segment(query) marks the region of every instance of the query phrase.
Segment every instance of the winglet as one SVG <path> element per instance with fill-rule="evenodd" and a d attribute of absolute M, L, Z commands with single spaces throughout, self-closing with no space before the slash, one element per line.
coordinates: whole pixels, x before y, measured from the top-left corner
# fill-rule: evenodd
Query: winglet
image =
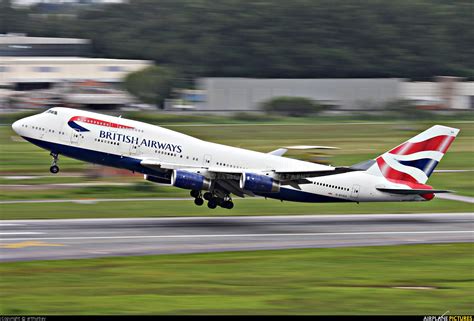
<path fill-rule="evenodd" d="M 268 154 L 276 156 L 281 156 L 285 154 L 288 150 L 289 149 L 283 148 L 279 148 L 279 149 L 266 153 Z"/>
<path fill-rule="evenodd" d="M 287 146 L 283 148 L 280 148 L 276 150 L 266 153 L 269 154 L 277 156 L 281 156 L 287 152 L 289 150 L 312 150 L 316 149 L 327 150 L 335 150 L 340 148 L 329 146 L 323 146 L 303 145 L 296 145 L 294 146 Z"/>

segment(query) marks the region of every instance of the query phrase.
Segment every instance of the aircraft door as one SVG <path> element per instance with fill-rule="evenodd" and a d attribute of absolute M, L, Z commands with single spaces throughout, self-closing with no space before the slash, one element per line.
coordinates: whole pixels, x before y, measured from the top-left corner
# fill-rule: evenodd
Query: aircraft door
<path fill-rule="evenodd" d="M 130 146 L 131 144 L 121 141 L 118 146 L 118 151 L 121 156 L 128 155 L 129 155 L 130 151 Z"/>
<path fill-rule="evenodd" d="M 68 143 L 72 141 L 72 137 L 71 128 L 66 124 L 68 123 L 64 123 L 60 131 L 59 136 L 61 140 Z M 75 132 L 74 130 L 73 132 Z"/>
<path fill-rule="evenodd" d="M 208 154 L 207 154 L 203 156 L 203 165 L 206 166 L 210 166 L 211 164 L 212 156 Z"/>
<path fill-rule="evenodd" d="M 360 190 L 360 185 L 355 184 L 355 186 L 354 184 L 352 188 L 351 197 L 354 199 L 358 199 Z"/>
<path fill-rule="evenodd" d="M 71 134 L 70 139 L 71 144 L 76 145 L 78 145 L 82 139 L 83 137 L 81 133 L 74 130 L 73 130 Z"/>
<path fill-rule="evenodd" d="M 129 144 L 129 154 L 130 156 L 139 155 L 140 153 L 140 147 L 141 137 L 137 137 Z"/>

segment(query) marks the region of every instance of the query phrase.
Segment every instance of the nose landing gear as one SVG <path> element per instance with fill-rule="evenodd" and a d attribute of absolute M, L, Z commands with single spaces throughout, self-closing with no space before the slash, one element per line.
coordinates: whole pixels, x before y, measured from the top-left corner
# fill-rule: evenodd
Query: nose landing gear
<path fill-rule="evenodd" d="M 54 174 L 57 174 L 59 171 L 59 167 L 57 166 L 58 160 L 59 155 L 56 153 L 51 152 L 50 154 L 53 158 L 52 164 L 50 168 L 50 172 Z"/>

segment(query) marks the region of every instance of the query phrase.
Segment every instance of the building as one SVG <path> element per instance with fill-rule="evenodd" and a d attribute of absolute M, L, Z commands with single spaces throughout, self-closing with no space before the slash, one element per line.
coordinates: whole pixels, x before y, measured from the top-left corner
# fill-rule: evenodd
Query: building
<path fill-rule="evenodd" d="M 100 82 L 117 83 L 122 82 L 124 77 L 129 73 L 139 70 L 152 64 L 152 62 L 143 60 L 112 59 L 100 58 L 71 57 L 2 57 L 0 60 L 0 84 L 16 90 L 43 89 L 50 88 L 52 85 L 65 82 L 89 80 Z"/>
<path fill-rule="evenodd" d="M 122 81 L 125 75 L 131 72 L 136 71 L 152 64 L 150 61 L 140 60 L 95 58 L 86 57 L 90 54 L 91 41 L 87 39 L 63 38 L 29 37 L 23 34 L 7 34 L 0 36 L 0 85 L 18 90 L 39 89 L 49 88 L 54 84 L 73 81 L 91 80 L 99 82 L 117 83 Z"/>
<path fill-rule="evenodd" d="M 133 103 L 134 99 L 118 86 L 130 72 L 137 71 L 153 64 L 153 61 L 122 59 L 95 58 L 87 57 L 90 53 L 91 40 L 83 39 L 31 37 L 15 34 L 0 36 L 0 99 L 1 108 L 39 108 L 57 104 L 79 107 L 96 108 L 113 108 Z"/>
<path fill-rule="evenodd" d="M 400 96 L 408 100 L 416 102 L 420 107 L 424 107 L 426 109 L 474 109 L 474 82 L 462 81 L 462 78 L 445 76 L 438 76 L 434 82 L 402 82 L 400 85 Z"/>
<path fill-rule="evenodd" d="M 380 109 L 388 102 L 396 100 L 409 100 L 421 108 L 432 109 L 474 109 L 474 82 L 466 82 L 458 77 L 435 77 L 434 82 L 413 82 L 403 79 L 390 78 L 382 79 L 263 79 L 241 78 L 202 78 L 197 80 L 196 86 L 202 94 L 202 98 L 193 104 L 195 110 L 210 111 L 259 111 L 262 103 L 276 97 L 284 96 L 303 97 L 308 98 L 320 103 L 333 106 L 338 110 L 359 110 Z"/>
<path fill-rule="evenodd" d="M 238 78 L 202 78 L 197 81 L 197 88 L 204 91 L 206 96 L 205 101 L 196 105 L 196 109 L 205 110 L 246 111 L 258 110 L 261 103 L 270 99 L 281 96 L 305 97 L 324 104 L 338 106 L 342 109 L 358 109 L 368 103 L 382 103 L 399 98 L 399 87 L 400 79 L 260 79 Z"/>
<path fill-rule="evenodd" d="M 90 55 L 91 41 L 87 39 L 67 38 L 29 37 L 23 34 L 2 34 L 0 37 L 0 57 L 4 56 L 16 57 L 25 56 L 36 57 L 45 56 L 49 57 L 58 56 L 73 56 L 77 57 Z"/>

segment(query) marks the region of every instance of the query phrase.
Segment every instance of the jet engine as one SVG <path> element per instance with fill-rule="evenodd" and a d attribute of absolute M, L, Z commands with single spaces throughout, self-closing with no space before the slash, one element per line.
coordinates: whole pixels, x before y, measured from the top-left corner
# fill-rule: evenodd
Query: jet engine
<path fill-rule="evenodd" d="M 271 177 L 252 173 L 243 173 L 240 179 L 240 188 L 257 193 L 276 193 L 280 191 L 280 182 L 275 180 Z"/>
<path fill-rule="evenodd" d="M 173 170 L 171 177 L 171 185 L 181 188 L 185 189 L 194 190 L 209 190 L 211 186 L 211 180 L 199 174 L 182 170 Z"/>
<path fill-rule="evenodd" d="M 169 177 L 167 178 L 155 176 L 153 176 L 145 174 L 144 176 L 145 180 L 156 183 L 165 184 L 171 184 L 171 180 Z"/>

